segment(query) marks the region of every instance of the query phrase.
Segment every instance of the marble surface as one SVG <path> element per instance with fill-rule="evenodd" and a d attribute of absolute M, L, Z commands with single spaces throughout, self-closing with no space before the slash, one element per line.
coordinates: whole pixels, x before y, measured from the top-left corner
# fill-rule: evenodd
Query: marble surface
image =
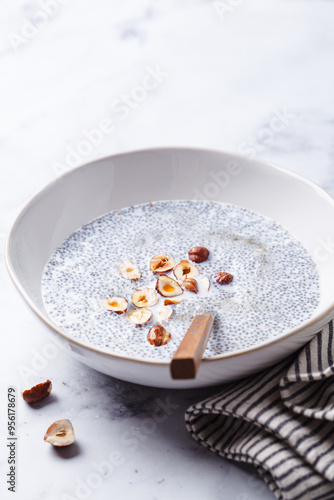
<path fill-rule="evenodd" d="M 34 409 L 18 399 L 17 491 L 15 498 L 19 500 L 109 498 L 133 499 L 206 498 L 221 500 L 268 500 L 274 497 L 251 469 L 228 462 L 210 453 L 193 441 L 185 429 L 183 414 L 187 406 L 214 392 L 211 388 L 194 391 L 163 391 L 134 385 L 104 376 L 74 361 L 48 337 L 46 329 L 21 300 L 6 272 L 3 257 L 3 243 L 14 217 L 31 196 L 63 172 L 92 159 L 130 149 L 161 145 L 192 145 L 237 151 L 269 160 L 309 177 L 334 195 L 333 104 L 334 73 L 332 68 L 334 3 L 327 0 L 231 0 L 221 1 L 187 0 L 155 2 L 151 0 L 97 1 L 77 0 L 3 0 L 1 8 L 0 61 L 0 145 L 1 149 L 0 218 L 1 261 L 0 284 L 1 447 L 0 452 L 1 475 L 0 498 L 14 498 L 6 489 L 7 455 L 4 430 L 6 421 L 6 388 L 11 385 L 20 390 L 46 378 L 53 379 L 53 395 Z M 73 421 L 78 445 L 59 453 L 43 441 L 44 432 L 52 421 L 65 417 Z M 166 417 L 159 424 L 153 419 L 159 407 Z"/>

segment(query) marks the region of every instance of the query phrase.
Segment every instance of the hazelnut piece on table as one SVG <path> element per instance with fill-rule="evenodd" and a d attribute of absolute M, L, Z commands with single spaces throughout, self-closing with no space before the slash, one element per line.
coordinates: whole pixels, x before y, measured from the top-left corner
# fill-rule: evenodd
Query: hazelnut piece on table
<path fill-rule="evenodd" d="M 62 419 L 56 421 L 48 428 L 44 437 L 44 440 L 57 447 L 61 447 L 68 446 L 74 443 L 75 439 L 74 430 L 71 422 L 67 419 Z"/>
<path fill-rule="evenodd" d="M 171 340 L 171 335 L 170 333 L 166 331 L 164 327 L 160 325 L 154 325 L 149 331 L 147 337 L 148 342 L 152 345 L 156 346 L 156 347 L 160 346 L 165 345 Z"/>
<path fill-rule="evenodd" d="M 25 401 L 29 403 L 34 403 L 38 402 L 47 397 L 50 395 L 52 388 L 52 384 L 50 380 L 45 381 L 45 382 L 38 384 L 34 386 L 29 389 L 22 391 L 22 396 Z"/>

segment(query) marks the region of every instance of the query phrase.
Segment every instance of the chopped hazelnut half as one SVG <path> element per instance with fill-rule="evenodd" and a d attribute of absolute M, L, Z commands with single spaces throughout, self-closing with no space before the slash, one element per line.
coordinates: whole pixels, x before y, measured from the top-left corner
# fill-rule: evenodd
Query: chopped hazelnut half
<path fill-rule="evenodd" d="M 178 297 L 180 298 L 170 299 L 168 298 L 163 301 L 164 306 L 173 305 L 175 305 L 180 303 L 185 299 Z"/>
<path fill-rule="evenodd" d="M 44 440 L 57 447 L 61 447 L 68 446 L 74 443 L 75 437 L 73 427 L 70 421 L 66 419 L 56 421 L 48 428 L 44 437 Z"/>
<path fill-rule="evenodd" d="M 125 279 L 136 281 L 141 277 L 141 273 L 138 265 L 134 264 L 131 260 L 129 260 L 119 266 L 118 269 L 121 276 Z"/>
<path fill-rule="evenodd" d="M 138 326 L 138 325 L 142 325 L 146 323 L 150 320 L 152 316 L 152 312 L 148 309 L 146 308 L 140 308 L 132 311 L 128 314 L 128 318 L 130 322 Z"/>
<path fill-rule="evenodd" d="M 178 280 L 182 280 L 185 278 L 193 278 L 199 275 L 200 273 L 198 267 L 194 264 L 193 264 L 186 260 L 183 260 L 175 267 L 173 271 L 175 276 Z"/>
<path fill-rule="evenodd" d="M 150 262 L 150 268 L 153 273 L 163 273 L 169 271 L 174 268 L 175 262 L 172 258 L 171 258 L 164 254 L 158 254 L 153 257 L 152 258 Z"/>
<path fill-rule="evenodd" d="M 172 307 L 168 306 L 161 306 L 163 307 L 159 310 L 158 317 L 158 321 L 161 322 L 165 321 L 171 317 L 173 313 L 173 311 Z"/>
<path fill-rule="evenodd" d="M 182 287 L 189 291 L 196 293 L 198 293 L 198 286 L 197 281 L 193 278 L 185 278 L 182 283 Z"/>
<path fill-rule="evenodd" d="M 203 286 L 206 291 L 208 291 L 210 288 L 210 279 L 208 277 L 204 276 L 205 277 L 199 277 L 198 280 Z"/>
<path fill-rule="evenodd" d="M 213 275 L 213 278 L 218 284 L 223 285 L 229 284 L 231 283 L 233 279 L 233 275 L 229 273 L 223 272 L 218 272 Z"/>
<path fill-rule="evenodd" d="M 140 308 L 145 307 L 150 307 L 158 303 L 159 299 L 159 298 L 155 290 L 151 288 L 144 288 L 136 291 L 132 294 L 131 300 L 132 302 L 135 306 Z"/>
<path fill-rule="evenodd" d="M 160 325 L 154 325 L 149 331 L 147 337 L 147 339 L 149 343 L 155 346 L 159 346 L 166 345 L 171 339 L 171 335 L 170 333 L 166 331 L 164 327 Z"/>
<path fill-rule="evenodd" d="M 180 285 L 176 281 L 165 274 L 161 274 L 158 279 L 156 285 L 156 289 L 160 295 L 164 296 L 165 297 L 172 297 L 180 295 L 184 292 L 183 291 Z"/>
<path fill-rule="evenodd" d="M 200 246 L 195 246 L 189 250 L 188 255 L 190 260 L 196 263 L 200 263 L 206 261 L 208 258 L 210 253 L 208 249 L 204 247 Z"/>
<path fill-rule="evenodd" d="M 101 302 L 102 307 L 109 311 L 114 312 L 120 315 L 126 312 L 128 307 L 128 301 L 123 297 L 110 296 L 109 299 L 103 299 Z"/>
<path fill-rule="evenodd" d="M 44 382 L 36 385 L 22 392 L 22 396 L 25 401 L 29 403 L 35 403 L 45 398 L 50 395 L 52 388 L 52 384 L 50 380 L 48 380 Z"/>

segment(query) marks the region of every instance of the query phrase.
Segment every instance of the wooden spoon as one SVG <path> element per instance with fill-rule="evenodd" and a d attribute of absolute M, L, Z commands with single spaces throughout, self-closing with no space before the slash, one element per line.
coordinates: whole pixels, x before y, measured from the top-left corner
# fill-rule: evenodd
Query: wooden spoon
<path fill-rule="evenodd" d="M 212 331 L 214 318 L 212 314 L 200 314 L 195 317 L 183 339 L 178 349 L 174 355 L 171 362 L 171 375 L 173 379 L 191 379 L 195 378 L 201 362 L 204 351 L 210 335 Z"/>

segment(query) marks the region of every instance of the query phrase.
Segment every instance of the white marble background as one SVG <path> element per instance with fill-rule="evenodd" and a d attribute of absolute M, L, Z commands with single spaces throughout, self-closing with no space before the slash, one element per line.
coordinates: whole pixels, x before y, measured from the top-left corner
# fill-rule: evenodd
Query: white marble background
<path fill-rule="evenodd" d="M 0 8 L 0 227 L 1 249 L 0 298 L 0 363 L 1 369 L 0 430 L 0 498 L 15 498 L 20 500 L 57 499 L 160 499 L 180 498 L 230 500 L 268 500 L 273 498 L 267 487 L 257 480 L 252 470 L 224 461 L 196 444 L 185 431 L 183 412 L 192 403 L 210 394 L 212 389 L 196 391 L 161 391 L 120 382 L 89 369 L 59 351 L 47 335 L 46 329 L 27 308 L 11 284 L 3 262 L 3 242 L 14 217 L 29 198 L 63 171 L 98 157 L 136 148 L 163 145 L 193 145 L 238 151 L 270 160 L 312 179 L 334 194 L 333 158 L 333 93 L 334 3 L 330 0 L 165 0 L 94 0 L 2 0 Z M 6 407 L 6 387 L 13 384 L 18 390 L 50 377 L 54 385 L 54 395 L 35 409 L 18 400 L 18 478 L 16 495 L 6 492 L 7 453 L 5 443 Z M 43 441 L 44 432 L 51 422 L 65 416 L 74 422 L 78 445 L 70 452 L 58 453 Z M 143 421 L 151 419 L 159 402 L 157 398 L 175 405 L 166 421 L 143 431 Z M 95 145 L 87 145 L 86 133 L 106 123 L 106 119 L 114 121 L 113 131 L 101 133 Z M 107 479 L 98 473 L 96 467 L 110 458 L 113 450 L 122 456 Z M 155 86 L 147 75 L 158 67 L 161 74 Z M 142 90 L 149 83 L 153 89 Z"/>

